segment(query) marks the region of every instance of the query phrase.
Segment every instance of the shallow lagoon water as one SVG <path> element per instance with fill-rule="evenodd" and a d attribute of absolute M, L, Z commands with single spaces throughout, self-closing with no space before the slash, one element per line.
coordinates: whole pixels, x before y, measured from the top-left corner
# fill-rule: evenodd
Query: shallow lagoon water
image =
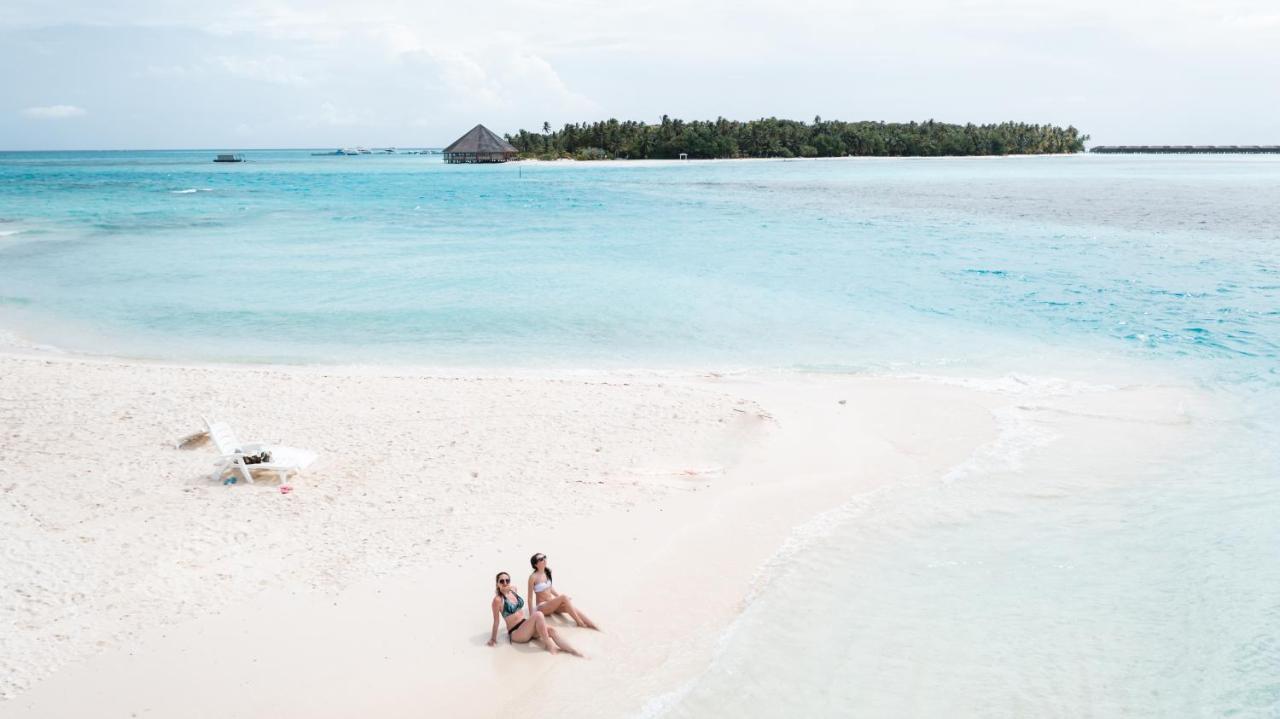
<path fill-rule="evenodd" d="M 430 156 L 312 157 L 300 151 L 262 151 L 243 165 L 213 165 L 211 152 L 0 153 L 0 324 L 27 340 L 76 351 L 163 359 L 541 368 L 762 369 L 935 374 L 995 381 L 1008 376 L 1181 384 L 1213 397 L 1213 408 L 1191 418 L 1187 441 L 1158 455 L 1100 436 L 1095 447 L 1035 447 L 1018 463 L 983 463 L 839 510 L 769 567 L 763 588 L 725 637 L 707 674 L 650 707 L 652 713 L 694 717 L 734 709 L 749 715 L 974 716 L 1269 716 L 1280 710 L 1279 497 L 1277 487 L 1280 355 L 1280 157 L 1077 157 L 648 163 L 526 163 L 478 167 L 447 166 Z M 1069 450 L 1094 456 L 1083 479 Z"/>
<path fill-rule="evenodd" d="M 1040 158 L 599 164 L 543 163 L 451 167 L 430 156 L 309 157 L 305 152 L 250 153 L 245 165 L 214 165 L 206 152 L 176 153 L 15 153 L 0 155 L 0 277 L 0 308 L 32 335 L 74 349 L 147 356 L 469 365 L 667 365 L 824 366 L 845 368 L 980 359 L 1045 342 L 1141 356 L 1275 356 L 1280 292 L 1274 241 L 1280 234 L 1280 163 L 1273 158 Z"/>

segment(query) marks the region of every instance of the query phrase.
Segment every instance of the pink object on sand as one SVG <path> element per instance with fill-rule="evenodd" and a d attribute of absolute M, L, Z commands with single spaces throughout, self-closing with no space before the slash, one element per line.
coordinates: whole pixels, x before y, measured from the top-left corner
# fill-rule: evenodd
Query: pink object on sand
<path fill-rule="evenodd" d="M 279 487 L 282 494 L 288 494 L 293 490 L 292 486 L 288 485 L 283 485 Z"/>

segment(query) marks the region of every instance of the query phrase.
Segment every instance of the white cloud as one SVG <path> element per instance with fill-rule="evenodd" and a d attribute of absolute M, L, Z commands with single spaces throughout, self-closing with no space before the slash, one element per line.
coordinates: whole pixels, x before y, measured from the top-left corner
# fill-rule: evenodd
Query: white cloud
<path fill-rule="evenodd" d="M 375 119 L 372 113 L 367 111 L 355 110 L 337 106 L 331 102 L 327 101 L 322 103 L 315 112 L 303 113 L 297 117 L 298 121 L 311 126 L 330 126 L 334 127 L 365 126 L 373 124 Z"/>
<path fill-rule="evenodd" d="M 589 98 L 571 89 L 547 59 L 533 53 L 507 49 L 488 48 L 475 52 L 456 50 L 415 50 L 402 53 L 401 59 L 416 71 L 420 70 L 430 83 L 438 83 L 443 91 L 442 96 L 450 108 L 462 111 L 510 111 L 533 108 L 551 109 L 559 113 L 589 112 L 598 109 L 597 104 Z"/>
<path fill-rule="evenodd" d="M 509 104 L 514 107 L 532 104 L 536 98 L 546 97 L 552 100 L 560 111 L 572 113 L 598 111 L 598 105 L 591 99 L 569 88 L 549 61 L 538 55 L 530 53 L 517 53 L 507 58 L 503 67 L 504 85 L 508 90 Z"/>
<path fill-rule="evenodd" d="M 64 119 L 82 116 L 86 114 L 86 110 L 77 106 L 71 105 L 60 104 L 58 105 L 29 107 L 22 110 L 21 114 L 26 117 L 36 119 Z"/>
<path fill-rule="evenodd" d="M 311 80 L 299 72 L 284 58 L 277 56 L 271 56 L 263 58 L 248 58 L 232 56 L 223 56 L 215 58 L 216 63 L 231 74 L 241 78 L 274 84 L 284 85 L 305 86 L 311 84 Z"/>
<path fill-rule="evenodd" d="M 1263 143 L 1274 130 L 1268 109 L 1280 100 L 1280 63 L 1273 47 L 1280 22 L 1277 0 L 916 0 L 904 4 L 863 0 L 680 0 L 503 0 L 445 4 L 406 0 L 226 0 L 215 3 L 177 3 L 170 0 L 0 0 L 0 70 L 40 64 L 41 74 L 10 74 L 3 84 L 15 108 L 53 96 L 93 103 L 93 119 L 140 117 L 147 123 L 66 123 L 88 134 L 80 144 L 164 142 L 182 144 L 238 140 L 237 122 L 249 123 L 259 144 L 443 143 L 480 120 L 499 132 L 601 118 L 655 120 L 664 113 L 682 117 L 823 117 L 850 119 L 985 121 L 1012 119 L 1076 124 L 1104 143 Z M 77 111 L 51 107 L 18 111 L 30 118 L 75 117 Z M 44 142 L 47 124 L 24 123 L 32 142 Z M 92 88 L 93 98 L 67 88 Z"/>

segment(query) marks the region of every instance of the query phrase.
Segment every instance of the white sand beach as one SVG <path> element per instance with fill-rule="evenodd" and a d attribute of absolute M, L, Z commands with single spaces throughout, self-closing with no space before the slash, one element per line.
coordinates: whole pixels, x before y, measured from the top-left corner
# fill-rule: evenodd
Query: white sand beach
<path fill-rule="evenodd" d="M 461 374 L 306 368 L 187 367 L 42 355 L 0 357 L 0 579 L 5 599 L 0 606 L 0 717 L 490 716 L 521 711 L 569 717 L 633 715 L 704 668 L 720 634 L 766 580 L 761 571 L 802 525 L 843 503 L 890 486 L 953 481 L 975 463 L 1013 460 L 1056 437 L 1062 446 L 1105 440 L 1108 419 L 1147 418 L 1127 439 L 1142 440 L 1142 428 L 1178 425 L 1190 393 L 1170 387 L 1072 389 L 1070 383 L 817 375 Z M 486 647 L 493 574 L 511 571 L 522 594 L 533 552 L 548 554 L 557 583 L 606 630 L 562 629 L 589 658 L 553 657 L 533 645 Z M 321 459 L 283 495 L 274 480 L 227 486 L 209 479 L 213 448 L 175 449 L 176 440 L 201 428 L 202 414 L 226 419 L 242 436 L 315 449 Z"/>

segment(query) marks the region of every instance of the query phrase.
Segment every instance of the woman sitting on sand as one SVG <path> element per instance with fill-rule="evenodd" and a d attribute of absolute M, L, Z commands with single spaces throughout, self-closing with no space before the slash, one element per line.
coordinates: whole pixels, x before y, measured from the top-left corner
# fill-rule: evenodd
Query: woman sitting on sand
<path fill-rule="evenodd" d="M 529 595 L 534 598 L 536 610 L 547 617 L 557 613 L 569 615 L 578 626 L 598 630 L 596 625 L 571 603 L 571 597 L 561 594 L 552 586 L 552 571 L 546 564 L 546 556 L 540 553 L 532 555 L 530 561 L 533 571 L 528 580 Z"/>
<path fill-rule="evenodd" d="M 495 578 L 495 587 L 496 595 L 491 603 L 493 622 L 488 646 L 495 646 L 496 642 L 500 616 L 505 620 L 509 638 L 512 643 L 527 643 L 536 636 L 540 639 L 547 650 L 554 654 L 562 650 L 577 656 L 583 656 L 557 635 L 556 629 L 547 625 L 543 613 L 532 610 L 527 618 L 523 611 L 525 604 L 524 599 L 510 587 L 510 575 L 501 571 Z"/>

